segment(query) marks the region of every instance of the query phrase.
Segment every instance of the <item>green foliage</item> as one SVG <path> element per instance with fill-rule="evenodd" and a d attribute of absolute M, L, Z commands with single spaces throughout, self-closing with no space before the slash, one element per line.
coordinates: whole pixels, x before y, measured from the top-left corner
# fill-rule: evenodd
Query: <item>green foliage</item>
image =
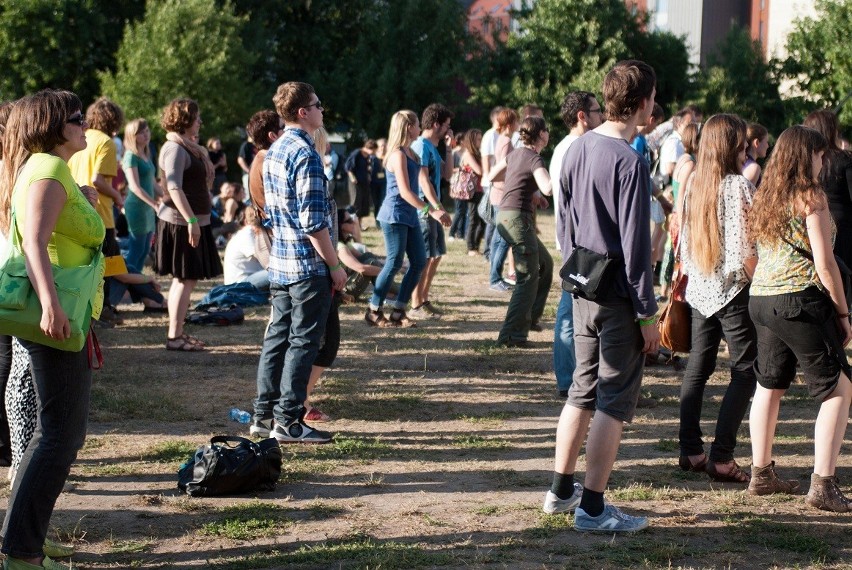
<path fill-rule="evenodd" d="M 848 123 L 852 122 L 852 106 L 847 98 L 852 92 L 852 60 L 849 56 L 849 39 L 852 34 L 852 4 L 847 0 L 816 0 L 816 17 L 799 19 L 794 22 L 793 31 L 788 35 L 787 42 L 788 59 L 784 63 L 784 74 L 792 79 L 803 93 L 809 94 L 812 101 L 824 106 L 832 106 L 845 103 L 840 115 L 841 121 Z"/>
<path fill-rule="evenodd" d="M 189 97 L 198 101 L 204 123 L 202 139 L 212 135 L 234 138 L 234 127 L 242 126 L 258 106 L 259 96 L 244 76 L 244 70 L 251 66 L 255 57 L 246 50 L 241 40 L 246 19 L 235 15 L 229 2 L 218 4 L 213 0 L 150 0 L 143 20 L 127 26 L 124 37 L 118 50 L 116 71 L 101 74 L 103 92 L 124 107 L 126 118 L 143 117 L 158 131 L 160 111 L 174 97 Z"/>
<path fill-rule="evenodd" d="M 584 90 L 599 94 L 605 74 L 617 61 L 630 58 L 642 59 L 654 68 L 658 76 L 658 100 L 664 104 L 683 97 L 689 83 L 687 50 L 683 40 L 668 33 L 650 33 L 644 30 L 644 21 L 631 15 L 622 0 L 539 0 L 533 7 L 518 12 L 519 29 L 511 34 L 505 48 L 499 47 L 483 59 L 485 63 L 472 88 L 474 99 L 486 108 L 502 103 L 516 108 L 531 101 L 541 106 L 550 120 L 559 115 L 559 105 L 569 91 Z M 558 137 L 565 129 L 560 122 L 549 125 Z"/>
<path fill-rule="evenodd" d="M 102 0 L 4 0 L 0 5 L 0 73 L 0 98 L 13 99 L 46 87 L 69 89 L 78 94 L 85 107 L 100 94 L 96 71 L 114 67 L 115 55 L 125 21 L 139 17 L 144 7 L 144 0 L 128 0 L 121 2 Z"/>
<path fill-rule="evenodd" d="M 761 123 L 777 136 L 787 125 L 784 108 L 778 91 L 779 83 L 773 62 L 768 63 L 764 62 L 759 43 L 752 40 L 745 28 L 732 28 L 715 52 L 708 57 L 708 65 L 698 79 L 698 100 L 702 106 L 705 117 L 721 112 L 738 114 L 747 120 Z"/>

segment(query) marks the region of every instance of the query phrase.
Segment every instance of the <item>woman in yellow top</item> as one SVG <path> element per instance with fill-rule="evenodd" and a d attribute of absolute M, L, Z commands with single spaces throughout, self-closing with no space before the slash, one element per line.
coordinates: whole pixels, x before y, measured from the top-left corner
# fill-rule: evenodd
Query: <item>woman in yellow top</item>
<path fill-rule="evenodd" d="M 852 503 L 841 491 L 835 472 L 848 421 L 852 394 L 852 371 L 844 350 L 852 338 L 849 310 L 840 272 L 832 251 L 832 243 L 836 233 L 820 178 L 827 141 L 818 131 L 795 125 L 781 134 L 769 161 L 749 219 L 750 228 L 758 247 L 758 262 L 750 292 L 749 311 L 756 326 L 758 345 L 755 368 L 758 384 L 750 414 L 750 430 L 753 459 L 749 493 L 756 495 L 798 492 L 799 481 L 780 479 L 775 471 L 772 450 L 781 399 L 796 376 L 798 363 L 811 397 L 820 403 L 814 431 L 814 469 L 805 503 L 818 509 L 844 513 L 852 511 Z"/>
<path fill-rule="evenodd" d="M 71 156 L 86 147 L 85 124 L 81 103 L 77 96 L 67 91 L 45 90 L 17 101 L 8 120 L 4 143 L 5 162 L 0 185 L 0 230 L 8 236 L 12 205 L 30 280 L 42 306 L 41 328 L 44 334 L 56 340 L 68 339 L 71 333 L 69 320 L 59 301 L 52 275 L 51 264 L 68 267 L 90 264 L 105 236 L 104 223 L 73 179 L 67 163 Z M 33 342 L 21 340 L 31 357 L 33 379 L 38 397 L 38 425 L 17 472 L 3 526 L 2 552 L 7 556 L 4 569 L 65 568 L 44 555 L 43 546 L 54 506 L 85 437 L 91 385 L 91 372 L 85 347 L 78 352 L 64 351 Z M 90 299 L 94 315 L 100 312 L 102 298 Z"/>

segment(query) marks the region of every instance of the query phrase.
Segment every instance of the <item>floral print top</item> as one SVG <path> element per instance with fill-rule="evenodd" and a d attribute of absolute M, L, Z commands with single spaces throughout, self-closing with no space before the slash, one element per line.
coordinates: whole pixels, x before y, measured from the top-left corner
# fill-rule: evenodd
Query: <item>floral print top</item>
<path fill-rule="evenodd" d="M 712 316 L 724 307 L 750 283 L 745 268 L 745 261 L 757 255 L 756 246 L 747 233 L 747 217 L 752 205 L 755 188 L 744 176 L 731 174 L 725 177 L 721 183 L 718 195 L 717 210 L 722 251 L 719 259 L 711 274 L 703 274 L 690 257 L 690 241 L 702 239 L 703 228 L 695 227 L 690 228 L 688 222 L 684 224 L 681 248 L 681 257 L 684 269 L 688 277 L 686 292 L 686 301 L 695 309 L 706 317 Z"/>

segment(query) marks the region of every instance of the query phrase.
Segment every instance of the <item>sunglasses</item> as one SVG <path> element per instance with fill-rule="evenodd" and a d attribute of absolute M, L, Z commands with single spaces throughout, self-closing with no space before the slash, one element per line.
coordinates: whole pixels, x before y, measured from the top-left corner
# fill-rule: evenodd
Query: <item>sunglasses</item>
<path fill-rule="evenodd" d="M 71 124 L 75 124 L 81 127 L 85 121 L 85 117 L 81 113 L 77 113 L 67 118 L 66 122 Z"/>
<path fill-rule="evenodd" d="M 320 100 L 315 101 L 317 102 L 308 105 L 303 108 L 305 108 L 316 107 L 317 109 L 322 111 L 324 109 L 322 105 Z"/>

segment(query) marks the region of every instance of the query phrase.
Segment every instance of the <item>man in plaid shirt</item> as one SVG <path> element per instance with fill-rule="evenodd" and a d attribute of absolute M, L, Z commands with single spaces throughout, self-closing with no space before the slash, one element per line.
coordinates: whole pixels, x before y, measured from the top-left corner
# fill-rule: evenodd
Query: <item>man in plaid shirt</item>
<path fill-rule="evenodd" d="M 263 164 L 263 182 L 267 212 L 273 231 L 269 268 L 271 291 L 272 315 L 264 340 L 257 375 L 258 394 L 254 404 L 254 416 L 250 432 L 254 435 L 275 437 L 279 442 L 328 443 L 332 438 L 331 434 L 314 429 L 304 423 L 306 391 L 311 369 L 323 337 L 334 288 L 341 291 L 346 281 L 346 274 L 336 254 L 334 231 L 335 204 L 327 189 L 322 160 L 315 149 L 312 134 L 323 125 L 323 108 L 311 85 L 299 82 L 290 82 L 280 85 L 272 101 L 285 124 L 285 131 L 269 148 Z"/>

